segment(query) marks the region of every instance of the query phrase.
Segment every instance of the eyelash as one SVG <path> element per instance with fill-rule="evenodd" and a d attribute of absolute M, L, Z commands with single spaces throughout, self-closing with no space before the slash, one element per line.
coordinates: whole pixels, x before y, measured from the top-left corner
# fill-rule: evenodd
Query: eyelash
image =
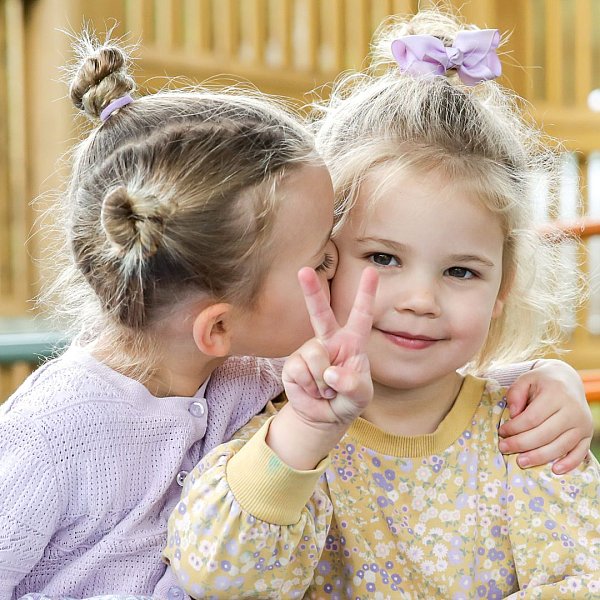
<path fill-rule="evenodd" d="M 396 257 L 390 254 L 384 253 L 372 253 L 366 256 L 366 258 L 375 265 L 383 268 L 401 266 L 400 260 Z M 445 270 L 444 273 L 456 279 L 463 279 L 465 280 L 479 277 L 479 273 L 466 267 L 454 266 Z M 397 263 L 396 265 L 382 264 L 375 261 L 375 257 L 385 257 L 394 261 Z M 451 275 L 451 271 L 462 271 L 471 275 L 468 277 L 455 277 Z"/>
<path fill-rule="evenodd" d="M 455 266 L 446 270 L 445 273 L 451 274 L 449 273 L 454 270 L 463 271 L 467 273 L 470 273 L 472 275 L 469 277 L 454 277 L 457 279 L 464 279 L 464 280 L 478 277 L 478 273 L 474 271 L 471 269 L 464 267 Z"/>
<path fill-rule="evenodd" d="M 322 262 L 316 269 L 317 272 L 320 272 L 325 271 L 329 269 L 334 266 L 334 259 L 332 255 L 326 253 Z"/>
<path fill-rule="evenodd" d="M 378 252 L 379 253 L 372 253 L 367 255 L 366 258 L 372 263 L 376 266 L 385 268 L 390 267 L 400 266 L 400 261 L 394 256 L 390 254 Z M 375 261 L 375 257 L 385 257 L 394 260 L 399 264 L 396 265 L 382 264 Z"/>

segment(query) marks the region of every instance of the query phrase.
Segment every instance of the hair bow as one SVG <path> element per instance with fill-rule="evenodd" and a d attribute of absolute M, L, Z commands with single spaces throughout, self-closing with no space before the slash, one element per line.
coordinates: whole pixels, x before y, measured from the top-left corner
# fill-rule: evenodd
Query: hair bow
<path fill-rule="evenodd" d="M 458 33 L 452 46 L 446 47 L 439 38 L 429 35 L 408 35 L 392 41 L 392 53 L 402 72 L 406 72 L 413 75 L 444 75 L 448 69 L 456 69 L 462 82 L 469 86 L 473 86 L 480 82 L 496 78 L 501 74 L 501 64 L 496 52 L 501 38 L 498 29 L 488 29 L 472 31 L 462 31 Z"/>

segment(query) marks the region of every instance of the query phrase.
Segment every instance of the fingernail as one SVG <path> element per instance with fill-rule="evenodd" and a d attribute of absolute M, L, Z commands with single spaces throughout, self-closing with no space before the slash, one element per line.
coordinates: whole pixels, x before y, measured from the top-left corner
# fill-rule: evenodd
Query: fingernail
<path fill-rule="evenodd" d="M 328 368 L 328 369 L 324 371 L 323 376 L 324 382 L 330 385 L 335 385 L 337 384 L 339 379 L 338 374 L 335 369 Z"/>
<path fill-rule="evenodd" d="M 336 391 L 330 388 L 326 388 L 323 393 L 323 396 L 326 398 L 331 399 L 335 397 L 336 395 Z"/>
<path fill-rule="evenodd" d="M 564 474 L 566 472 L 566 468 L 564 466 L 560 465 L 561 466 L 554 465 L 552 469 L 555 474 L 560 475 Z"/>
<path fill-rule="evenodd" d="M 500 440 L 498 445 L 501 452 L 506 452 L 508 449 L 508 444 L 504 440 Z"/>
<path fill-rule="evenodd" d="M 526 457 L 519 457 L 517 460 L 518 465 L 522 468 L 526 468 L 530 466 L 531 465 L 531 461 Z"/>

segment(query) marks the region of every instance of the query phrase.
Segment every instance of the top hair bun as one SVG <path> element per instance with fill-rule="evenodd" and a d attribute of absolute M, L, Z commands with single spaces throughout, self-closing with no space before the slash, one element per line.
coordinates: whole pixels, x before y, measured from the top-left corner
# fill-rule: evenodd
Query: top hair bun
<path fill-rule="evenodd" d="M 74 105 L 92 119 L 99 119 L 102 111 L 110 102 L 127 94 L 135 89 L 135 83 L 133 79 L 127 72 L 128 57 L 122 49 L 111 45 L 106 45 L 95 48 L 89 48 L 89 52 L 81 53 L 82 61 L 74 76 L 70 86 L 69 94 Z"/>

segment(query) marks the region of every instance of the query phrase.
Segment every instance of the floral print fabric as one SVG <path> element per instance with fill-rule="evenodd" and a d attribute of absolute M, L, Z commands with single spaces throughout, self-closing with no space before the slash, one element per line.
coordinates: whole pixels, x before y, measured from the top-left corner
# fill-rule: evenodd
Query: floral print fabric
<path fill-rule="evenodd" d="M 252 505 L 240 506 L 227 482 L 227 464 L 232 455 L 243 450 L 244 440 L 236 440 L 215 450 L 189 476 L 181 500 L 170 521 L 168 547 L 165 552 L 184 587 L 193 597 L 224 598 L 407 599 L 600 598 L 600 468 L 591 455 L 579 469 L 567 475 L 554 476 L 549 465 L 522 471 L 516 464 L 516 456 L 503 456 L 498 449 L 498 427 L 507 416 L 502 388 L 489 381 L 478 402 L 471 405 L 461 392 L 452 411 L 456 415 L 462 407 L 476 406 L 465 418 L 467 426 L 457 433 L 455 441 L 434 455 L 406 457 L 378 453 L 378 430 L 370 424 L 369 438 L 353 427 L 330 455 L 330 464 L 294 525 L 280 525 L 255 518 L 269 513 L 259 497 Z M 267 474 L 254 467 L 251 451 L 241 460 L 250 486 Z M 244 439 L 261 426 L 264 417 L 255 419 L 243 430 Z"/>

